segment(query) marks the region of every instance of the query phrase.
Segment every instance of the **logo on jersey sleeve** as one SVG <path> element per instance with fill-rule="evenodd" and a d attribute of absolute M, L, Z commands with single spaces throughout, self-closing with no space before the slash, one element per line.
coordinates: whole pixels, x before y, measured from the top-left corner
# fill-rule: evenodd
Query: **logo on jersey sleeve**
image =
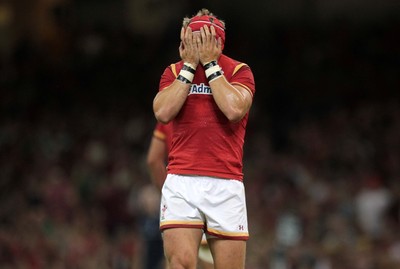
<path fill-rule="evenodd" d="M 189 91 L 189 95 L 194 94 L 212 95 L 211 87 L 207 86 L 203 83 L 199 84 L 192 84 L 192 85 Z"/>

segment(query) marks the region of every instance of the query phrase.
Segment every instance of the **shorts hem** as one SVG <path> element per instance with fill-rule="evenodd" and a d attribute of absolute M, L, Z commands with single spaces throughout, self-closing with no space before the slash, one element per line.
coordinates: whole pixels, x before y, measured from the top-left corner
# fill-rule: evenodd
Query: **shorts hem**
<path fill-rule="evenodd" d="M 173 169 L 175 170 L 170 170 L 169 169 L 168 174 L 180 175 L 189 176 L 199 176 L 212 177 L 222 179 L 235 180 L 243 182 L 243 175 L 231 174 L 222 174 L 220 173 L 207 171 L 207 172 L 202 171 L 182 170 L 181 169 L 177 170 Z"/>
<path fill-rule="evenodd" d="M 175 223 L 171 224 L 165 223 L 167 224 L 161 224 L 160 227 L 160 231 L 167 230 L 165 229 L 178 228 L 189 228 L 204 229 L 205 225 L 203 224 L 198 224 L 182 223 L 183 224 Z"/>
<path fill-rule="evenodd" d="M 249 240 L 249 235 L 237 235 L 239 236 L 231 235 L 226 235 L 218 234 L 210 232 L 208 232 L 208 234 L 215 238 L 230 240 L 247 241 Z"/>

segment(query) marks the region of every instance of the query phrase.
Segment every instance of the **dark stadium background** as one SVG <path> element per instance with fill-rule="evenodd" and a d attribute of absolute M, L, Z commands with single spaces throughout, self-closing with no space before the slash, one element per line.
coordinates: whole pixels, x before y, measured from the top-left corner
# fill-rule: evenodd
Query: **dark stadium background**
<path fill-rule="evenodd" d="M 195 14 L 203 6 L 227 22 L 226 54 L 249 64 L 255 74 L 256 94 L 250 118 L 245 146 L 245 176 L 251 237 L 248 246 L 247 269 L 309 268 L 314 269 L 391 269 L 400 268 L 400 22 L 400 5 L 398 0 L 274 0 L 264 1 L 104 0 L 2 0 L 0 4 L 0 268 L 86 268 L 143 268 L 143 236 L 138 227 L 142 213 L 137 201 L 142 189 L 150 182 L 145 163 L 146 152 L 155 122 L 151 107 L 161 73 L 169 63 L 177 61 L 181 18 Z"/>

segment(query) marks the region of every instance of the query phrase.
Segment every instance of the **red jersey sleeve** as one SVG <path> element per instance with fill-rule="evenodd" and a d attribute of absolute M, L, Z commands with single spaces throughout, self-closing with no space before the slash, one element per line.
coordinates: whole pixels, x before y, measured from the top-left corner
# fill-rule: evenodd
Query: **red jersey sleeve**
<path fill-rule="evenodd" d="M 172 133 L 172 124 L 163 124 L 159 122 L 158 122 L 154 130 L 153 135 L 156 138 L 162 140 L 166 145 L 168 153 L 169 152 L 171 147 Z"/>
<path fill-rule="evenodd" d="M 176 72 L 176 68 L 175 64 L 172 64 L 166 68 L 163 73 L 161 77 L 159 87 L 159 91 L 160 91 L 167 87 L 171 85 L 176 78 L 177 76 Z"/>
<path fill-rule="evenodd" d="M 245 64 L 241 64 L 237 66 L 237 70 L 235 69 L 230 82 L 233 85 L 237 85 L 241 86 L 245 88 L 254 96 L 255 92 L 255 83 L 253 74 L 249 66 Z"/>
<path fill-rule="evenodd" d="M 165 130 L 165 125 L 161 124 L 162 123 L 157 123 L 155 129 L 153 133 L 154 137 L 155 137 L 161 140 L 165 141 L 166 139 L 167 134 Z"/>

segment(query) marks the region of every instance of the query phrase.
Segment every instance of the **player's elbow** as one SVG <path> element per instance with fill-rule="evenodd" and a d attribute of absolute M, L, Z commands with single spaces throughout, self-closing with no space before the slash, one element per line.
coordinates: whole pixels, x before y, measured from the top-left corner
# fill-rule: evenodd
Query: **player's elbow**
<path fill-rule="evenodd" d="M 161 107 L 159 107 L 156 105 L 154 105 L 153 108 L 155 118 L 160 122 L 164 124 L 165 124 L 171 121 L 172 119 L 170 115 L 171 115 L 171 110 L 170 108 L 165 106 Z"/>
<path fill-rule="evenodd" d="M 158 121 L 164 124 L 165 124 L 169 123 L 172 119 L 172 117 L 167 114 L 169 113 L 164 113 L 161 111 L 155 111 L 154 113 L 155 117 L 157 120 Z"/>
<path fill-rule="evenodd" d="M 171 117 L 169 116 L 171 112 L 171 108 L 167 106 L 163 106 L 158 103 L 160 102 L 157 102 L 157 98 L 156 98 L 153 103 L 153 109 L 154 115 L 157 120 L 158 121 L 164 124 L 165 124 L 171 121 Z"/>
<path fill-rule="evenodd" d="M 229 119 L 228 120 L 233 123 L 239 122 L 243 117 L 244 116 L 231 116 L 227 118 Z"/>
<path fill-rule="evenodd" d="M 225 114 L 229 121 L 235 123 L 239 121 L 243 118 L 246 113 L 247 112 L 241 109 L 233 109 L 231 110 Z"/>
<path fill-rule="evenodd" d="M 169 106 L 162 106 L 158 107 L 155 105 L 153 106 L 154 114 L 155 118 L 160 122 L 164 124 L 166 124 L 170 122 L 175 116 L 177 112 L 176 113 L 176 109 L 173 108 L 175 107 Z"/>
<path fill-rule="evenodd" d="M 240 102 L 234 105 L 227 107 L 225 114 L 229 121 L 234 123 L 240 121 L 248 112 L 251 106 L 251 98 L 249 102 L 246 102 L 246 100 L 243 100 L 243 102 Z"/>

